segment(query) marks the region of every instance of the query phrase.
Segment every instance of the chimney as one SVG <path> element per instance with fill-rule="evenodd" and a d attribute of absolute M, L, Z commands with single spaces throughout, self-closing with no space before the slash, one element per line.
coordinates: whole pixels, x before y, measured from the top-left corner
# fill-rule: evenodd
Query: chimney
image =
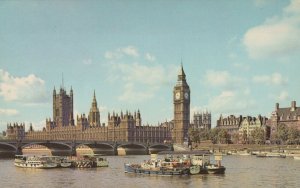
<path fill-rule="evenodd" d="M 296 107 L 296 101 L 292 101 L 291 104 L 291 111 L 295 111 Z"/>
<path fill-rule="evenodd" d="M 276 103 L 275 110 L 276 112 L 279 108 L 279 103 Z"/>

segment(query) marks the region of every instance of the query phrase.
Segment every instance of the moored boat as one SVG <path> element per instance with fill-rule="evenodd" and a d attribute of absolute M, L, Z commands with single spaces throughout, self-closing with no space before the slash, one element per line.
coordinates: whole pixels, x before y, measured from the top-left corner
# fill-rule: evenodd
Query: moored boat
<path fill-rule="evenodd" d="M 300 155 L 295 155 L 292 157 L 296 160 L 300 160 Z"/>
<path fill-rule="evenodd" d="M 75 166 L 73 164 L 74 162 L 73 161 L 68 159 L 69 158 L 63 157 L 65 158 L 61 158 L 59 163 L 60 167 L 65 168 L 69 168 Z"/>
<path fill-rule="evenodd" d="M 210 155 L 204 154 L 200 155 L 184 155 L 180 157 L 178 156 L 174 158 L 173 156 L 169 156 L 162 159 L 158 159 L 155 157 L 151 157 L 151 159 L 147 161 L 140 164 L 124 164 L 125 173 L 147 174 L 154 175 L 162 175 L 166 176 L 179 175 L 191 175 L 207 173 L 214 174 L 220 173 L 224 173 L 226 168 L 220 164 L 220 160 L 222 160 L 222 157 L 218 156 L 214 159 L 219 162 L 217 165 L 211 164 L 209 160 Z"/>
<path fill-rule="evenodd" d="M 215 164 L 208 164 L 210 165 L 206 165 L 205 167 L 207 171 L 208 174 L 224 174 L 226 169 L 224 166 L 220 166 Z"/>
<path fill-rule="evenodd" d="M 94 161 L 92 162 L 96 163 L 96 167 L 108 167 L 109 165 L 109 163 L 106 158 L 101 155 L 93 154 L 89 154 L 91 155 L 83 155 L 83 158 L 87 160 Z"/>
<path fill-rule="evenodd" d="M 51 168 L 55 168 L 58 166 L 56 162 L 51 159 L 51 157 L 43 156 L 30 156 L 20 155 L 16 155 L 15 158 L 14 165 L 18 167 L 25 168 L 41 168 L 46 169 Z"/>
<path fill-rule="evenodd" d="M 281 153 L 278 153 L 270 152 L 266 154 L 266 157 L 273 157 L 282 158 L 286 158 L 286 155 Z"/>

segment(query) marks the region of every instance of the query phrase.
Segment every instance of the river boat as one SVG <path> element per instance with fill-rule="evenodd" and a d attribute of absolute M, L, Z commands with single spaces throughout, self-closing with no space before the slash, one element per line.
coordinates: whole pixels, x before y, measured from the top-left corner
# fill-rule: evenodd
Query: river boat
<path fill-rule="evenodd" d="M 267 157 L 267 153 L 263 152 L 259 153 L 258 154 L 257 152 L 256 157 L 264 158 L 262 157 Z"/>
<path fill-rule="evenodd" d="M 186 155 L 174 157 L 170 155 L 162 159 L 157 159 L 157 157 L 152 157 L 153 153 L 150 160 L 142 162 L 141 164 L 135 164 L 125 163 L 124 165 L 125 173 L 147 174 L 154 175 L 162 175 L 166 176 L 181 175 L 186 175 L 205 174 L 210 173 L 214 174 L 219 173 L 224 173 L 226 168 L 218 163 L 218 165 L 214 165 L 210 163 L 210 155 L 206 154 L 198 155 Z M 222 158 L 219 158 L 215 161 Z"/>
<path fill-rule="evenodd" d="M 281 153 L 278 153 L 270 152 L 266 154 L 266 157 L 271 157 L 282 158 L 286 158 L 286 155 Z"/>
<path fill-rule="evenodd" d="M 300 160 L 300 155 L 295 155 L 292 157 L 296 160 Z"/>
<path fill-rule="evenodd" d="M 243 156 L 250 156 L 252 154 L 247 152 L 243 151 L 245 152 L 238 152 L 238 155 Z"/>
<path fill-rule="evenodd" d="M 208 174 L 224 174 L 226 169 L 225 167 L 220 165 L 214 164 L 210 164 L 205 166 L 206 169 Z"/>
<path fill-rule="evenodd" d="M 65 168 L 69 168 L 75 166 L 73 164 L 74 162 L 66 157 L 62 157 L 61 159 L 60 157 L 59 165 L 60 167 Z"/>
<path fill-rule="evenodd" d="M 266 152 L 260 152 L 262 153 L 258 153 L 256 156 L 256 157 L 265 158 L 286 158 L 286 155 L 281 153 Z"/>
<path fill-rule="evenodd" d="M 91 154 L 89 155 L 87 154 L 83 156 L 83 157 L 96 163 L 96 167 L 108 167 L 109 165 L 109 163 L 106 158 L 99 154 Z"/>
<path fill-rule="evenodd" d="M 15 158 L 14 164 L 16 167 L 27 168 L 41 168 L 45 169 L 54 168 L 58 167 L 57 163 L 50 157 L 46 156 L 30 156 L 20 155 L 16 155 Z"/>

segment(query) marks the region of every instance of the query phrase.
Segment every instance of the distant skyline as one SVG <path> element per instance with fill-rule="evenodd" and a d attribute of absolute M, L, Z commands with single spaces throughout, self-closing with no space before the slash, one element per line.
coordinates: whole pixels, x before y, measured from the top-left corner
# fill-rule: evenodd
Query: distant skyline
<path fill-rule="evenodd" d="M 25 122 L 28 129 L 31 122 L 36 130 L 45 126 L 45 118 L 52 118 L 52 94 L 54 87 L 58 90 L 62 85 L 62 73 L 64 78 L 64 88 L 69 92 L 72 86 L 74 93 L 74 116 L 89 112 L 95 90 L 102 123 L 107 123 L 108 112 L 141 111 L 142 124 L 156 125 L 160 122 L 173 120 L 173 88 L 177 80 L 177 75 L 182 61 L 188 83 L 191 90 L 191 117 L 194 112 L 212 111 L 212 127 L 215 127 L 217 118 L 221 115 L 246 115 L 256 116 L 260 114 L 269 117 L 275 107 L 275 103 L 279 103 L 281 107 L 288 107 L 294 99 L 300 105 L 299 63 L 300 55 L 300 0 L 274 0 L 222 1 L 190 0 L 120 1 L 55 1 L 5 1 L 0 1 L 0 131 L 6 130 L 7 123 Z"/>

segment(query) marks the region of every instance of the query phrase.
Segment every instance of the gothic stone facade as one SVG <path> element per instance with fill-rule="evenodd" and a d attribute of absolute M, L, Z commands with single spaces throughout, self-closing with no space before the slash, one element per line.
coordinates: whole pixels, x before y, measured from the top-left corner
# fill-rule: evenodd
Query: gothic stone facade
<path fill-rule="evenodd" d="M 84 114 L 77 116 L 77 126 L 74 122 L 73 111 L 73 91 L 71 87 L 69 96 L 65 89 L 61 87 L 58 94 L 54 87 L 53 94 L 53 119 L 49 118 L 46 119 L 46 126 L 41 131 L 36 131 L 30 126 L 29 131 L 25 133 L 25 125 L 16 124 L 7 126 L 7 139 L 50 140 L 87 140 L 110 141 L 145 142 L 160 143 L 167 141 L 170 142 L 183 143 L 185 138 L 187 137 L 190 119 L 190 90 L 186 80 L 186 76 L 182 66 L 181 66 L 178 77 L 178 79 L 173 91 L 174 115 L 174 121 L 155 126 L 143 126 L 140 112 L 138 111 L 133 114 L 129 112 L 117 114 L 113 113 L 112 115 L 108 114 L 108 125 L 101 124 L 100 119 L 100 113 L 97 104 L 95 93 L 94 94 L 91 107 L 88 116 Z"/>
<path fill-rule="evenodd" d="M 279 124 L 283 124 L 287 126 L 288 127 L 294 127 L 300 130 L 300 108 L 296 106 L 296 101 L 292 101 L 290 107 L 286 107 L 282 108 L 279 107 L 279 103 L 276 103 L 275 107 L 275 111 L 273 111 L 270 120 L 268 121 L 268 125 L 271 127 L 271 135 L 275 133 Z"/>
<path fill-rule="evenodd" d="M 173 90 L 173 94 L 174 114 L 174 127 L 172 131 L 172 138 L 173 142 L 178 143 L 183 143 L 187 138 L 188 140 L 188 129 L 190 125 L 190 90 L 189 86 L 186 81 L 186 76 L 183 69 L 182 64 L 181 67 L 179 71 L 177 82 Z"/>
<path fill-rule="evenodd" d="M 253 130 L 256 128 L 263 128 L 266 134 L 265 133 L 265 138 L 268 139 L 269 137 L 267 125 L 267 122 L 268 118 L 264 117 L 263 117 L 260 115 L 257 116 L 259 117 L 252 117 L 250 116 L 244 117 L 239 128 L 239 136 L 242 137 L 245 132 L 248 139 L 249 137 L 250 139 Z"/>
<path fill-rule="evenodd" d="M 193 120 L 193 125 L 190 125 L 195 129 L 203 129 L 210 130 L 211 128 L 211 113 L 206 111 L 202 113 L 197 112 L 199 113 L 194 113 Z"/>
<path fill-rule="evenodd" d="M 265 129 L 266 138 L 269 138 L 269 136 L 267 124 L 267 118 L 260 115 L 256 117 L 249 117 L 251 116 L 243 117 L 242 115 L 238 116 L 231 115 L 223 118 L 222 114 L 219 119 L 217 121 L 217 128 L 225 129 L 228 133 L 230 136 L 232 141 L 234 135 L 239 135 L 240 138 L 244 133 L 245 130 L 247 135 L 247 137 L 251 136 L 251 132 L 257 127 L 261 127 Z"/>

